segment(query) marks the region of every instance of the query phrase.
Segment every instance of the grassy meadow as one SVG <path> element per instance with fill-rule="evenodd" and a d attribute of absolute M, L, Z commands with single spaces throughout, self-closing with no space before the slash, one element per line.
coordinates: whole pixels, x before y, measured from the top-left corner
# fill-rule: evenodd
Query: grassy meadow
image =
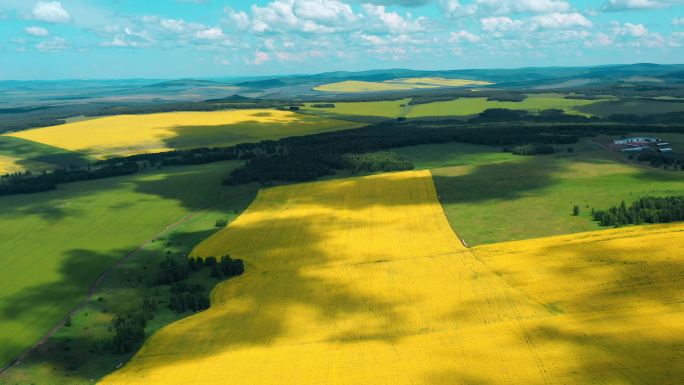
<path fill-rule="evenodd" d="M 493 243 L 594 230 L 602 228 L 591 219 L 590 208 L 603 209 L 618 204 L 623 200 L 630 202 L 644 196 L 684 195 L 684 178 L 681 173 L 617 162 L 615 155 L 588 143 L 581 143 L 573 146 L 576 152 L 542 156 L 523 157 L 510 155 L 512 160 L 494 163 L 480 162 L 432 169 L 435 182 L 449 222 L 462 238 L 472 245 Z M 573 205 L 580 205 L 581 212 L 579 216 L 571 216 Z M 490 154 L 495 158 L 506 154 Z M 477 155 L 481 160 L 485 155 Z"/>
<path fill-rule="evenodd" d="M 577 109 L 586 114 L 601 116 L 608 116 L 616 114 L 634 114 L 638 115 L 661 114 L 675 112 L 680 112 L 684 111 L 684 103 L 678 100 L 666 99 L 661 100 L 639 99 L 625 99 L 623 100 L 607 100 L 581 106 Z"/>
<path fill-rule="evenodd" d="M 361 127 L 360 123 L 330 119 L 284 111 L 265 109 L 248 109 L 205 112 L 179 112 L 136 115 L 118 115 L 68 123 L 63 125 L 32 129 L 9 134 L 9 136 L 32 141 L 100 158 L 196 147 L 219 146 L 227 146 L 247 142 L 256 142 L 267 139 L 277 139 L 283 137 Z"/>
<path fill-rule="evenodd" d="M 592 115 L 589 113 L 578 108 L 599 102 L 596 100 L 566 99 L 561 95 L 551 94 L 553 95 L 531 95 L 521 102 L 512 102 L 490 101 L 485 98 L 460 98 L 449 101 L 435 102 L 410 106 L 410 110 L 406 115 L 407 118 L 437 117 L 446 116 L 468 116 L 478 114 L 488 109 L 497 108 L 502 108 L 514 110 L 523 110 L 536 111 L 550 109 L 559 109 L 568 114 Z"/>
<path fill-rule="evenodd" d="M 246 260 L 246 274 L 218 285 L 212 293 L 212 308 L 167 326 L 151 337 L 129 363 L 100 382 L 107 385 L 214 383 L 267 384 L 356 384 L 452 384 L 464 381 L 483 383 L 546 384 L 551 379 L 565 383 L 667 383 L 681 371 L 674 354 L 680 341 L 681 310 L 677 301 L 682 289 L 677 285 L 684 242 L 684 225 L 678 224 L 612 230 L 465 249 L 446 223 L 429 171 L 416 171 L 296 185 L 263 190 L 242 216 L 195 248 L 192 256 L 229 255 Z"/>
<path fill-rule="evenodd" d="M 490 85 L 494 83 L 482 81 L 462 79 L 449 79 L 434 77 L 423 77 L 419 78 L 403 78 L 377 82 L 361 81 L 351 80 L 314 86 L 314 91 L 337 93 L 357 93 L 368 92 L 399 91 L 417 89 L 449 87 L 475 86 Z"/>
<path fill-rule="evenodd" d="M 408 109 L 407 105 L 411 100 L 407 98 L 393 101 L 356 102 L 342 102 L 334 103 L 335 106 L 331 108 L 323 108 L 313 107 L 312 105 L 317 103 L 306 103 L 303 109 L 305 111 L 320 114 L 330 114 L 330 116 L 338 116 L 342 118 L 349 116 L 355 117 L 360 116 L 364 116 L 388 118 L 395 118 L 403 115 Z"/>
<path fill-rule="evenodd" d="M 3 366 L 44 335 L 84 298 L 87 290 L 94 282 L 98 275 L 171 224 L 198 209 L 221 200 L 233 200 L 238 203 L 251 200 L 256 187 L 249 185 L 229 188 L 221 185 L 221 179 L 231 167 L 236 166 L 240 162 L 222 162 L 208 165 L 151 170 L 130 176 L 67 184 L 54 191 L 45 193 L 0 197 L 0 239 L 4 240 L 1 252 L 3 268 L 0 272 L 0 366 Z"/>

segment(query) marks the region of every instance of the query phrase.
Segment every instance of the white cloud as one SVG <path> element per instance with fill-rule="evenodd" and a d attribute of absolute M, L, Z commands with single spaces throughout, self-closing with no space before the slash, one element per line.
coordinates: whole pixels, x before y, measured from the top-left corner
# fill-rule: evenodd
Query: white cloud
<path fill-rule="evenodd" d="M 203 30 L 197 31 L 194 35 L 195 37 L 199 39 L 210 40 L 218 40 L 224 38 L 225 36 L 221 28 L 217 27 L 213 27 L 215 28 L 211 28 Z"/>
<path fill-rule="evenodd" d="M 481 41 L 482 39 L 478 36 L 467 31 L 463 30 L 456 32 L 451 32 L 449 40 L 451 42 L 460 42 L 465 41 L 471 43 L 477 43 Z"/>
<path fill-rule="evenodd" d="M 614 12 L 635 10 L 639 10 L 660 9 L 678 5 L 684 4 L 684 0 L 609 0 L 602 5 L 601 10 L 605 12 Z"/>
<path fill-rule="evenodd" d="M 530 18 L 533 28 L 550 29 L 588 28 L 592 26 L 592 22 L 590 21 L 583 15 L 578 13 L 553 13 L 549 14 L 534 16 Z"/>
<path fill-rule="evenodd" d="M 468 4 L 461 4 L 459 0 L 439 0 L 438 4 L 444 15 L 449 18 L 459 18 L 476 15 L 483 17 L 494 16 L 506 16 L 516 14 L 530 14 L 565 13 L 571 10 L 571 6 L 567 1 L 561 0 L 477 0 Z"/>
<path fill-rule="evenodd" d="M 228 24 L 236 29 L 241 30 L 246 30 L 250 24 L 250 20 L 248 14 L 242 11 L 237 12 L 230 7 L 225 7 L 224 11 L 228 16 Z"/>
<path fill-rule="evenodd" d="M 672 20 L 672 25 L 675 26 L 684 26 L 684 17 L 682 18 L 676 18 Z"/>
<path fill-rule="evenodd" d="M 616 22 L 612 23 L 612 30 L 615 35 L 620 36 L 626 36 L 624 35 L 635 37 L 642 37 L 648 35 L 648 29 L 642 24 L 638 24 L 626 23 L 625 22 L 623 26 Z"/>
<path fill-rule="evenodd" d="M 608 35 L 604 33 L 600 32 L 594 35 L 592 39 L 587 39 L 584 44 L 586 47 L 593 48 L 597 48 L 606 47 L 610 46 L 614 44 L 614 40 Z"/>
<path fill-rule="evenodd" d="M 484 31 L 489 33 L 498 34 L 502 32 L 516 31 L 520 31 L 525 29 L 525 22 L 518 20 L 514 20 L 508 17 L 502 16 L 497 17 L 493 17 L 483 18 L 480 20 L 481 28 Z"/>
<path fill-rule="evenodd" d="M 419 32 L 425 30 L 425 27 L 423 26 L 424 18 L 412 19 L 410 14 L 404 17 L 395 12 L 387 12 L 385 6 L 378 6 L 370 4 L 364 4 L 362 7 L 369 18 L 373 19 L 382 25 L 382 29 L 386 29 L 389 33 L 396 34 L 412 32 Z"/>
<path fill-rule="evenodd" d="M 525 13 L 541 13 L 566 12 L 570 10 L 570 3 L 560 0 L 476 0 L 475 3 L 482 13 L 498 15 L 503 15 Z"/>
<path fill-rule="evenodd" d="M 158 21 L 162 29 L 176 33 L 180 33 L 185 32 L 187 28 L 187 24 L 181 19 L 162 19 Z"/>
<path fill-rule="evenodd" d="M 463 5 L 457 0 L 439 0 L 438 4 L 442 12 L 445 17 L 455 19 L 475 15 L 477 12 L 477 6 L 472 4 L 467 5 Z"/>
<path fill-rule="evenodd" d="M 26 33 L 32 36 L 39 37 L 44 37 L 49 35 L 49 31 L 47 29 L 40 27 L 36 26 L 32 26 L 30 27 L 26 27 L 24 30 Z"/>
<path fill-rule="evenodd" d="M 55 37 L 51 39 L 41 42 L 36 45 L 36 49 L 41 52 L 51 53 L 54 52 L 59 52 L 65 50 L 67 47 L 67 43 L 65 39 L 60 37 Z"/>
<path fill-rule="evenodd" d="M 32 14 L 34 19 L 50 23 L 67 23 L 71 22 L 71 16 L 62 6 L 61 2 L 57 1 L 43 2 L 45 1 L 40 1 L 33 7 Z"/>
<path fill-rule="evenodd" d="M 271 59 L 270 55 L 266 52 L 260 51 L 256 51 L 253 60 L 249 61 L 249 64 L 259 65 L 263 64 L 267 62 Z"/>

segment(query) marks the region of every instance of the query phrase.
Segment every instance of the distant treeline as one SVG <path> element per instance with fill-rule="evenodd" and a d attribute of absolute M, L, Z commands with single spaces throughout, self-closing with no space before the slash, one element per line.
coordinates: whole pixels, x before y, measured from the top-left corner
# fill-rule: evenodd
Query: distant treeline
<path fill-rule="evenodd" d="M 125 161 L 118 163 L 106 164 L 101 167 L 91 169 L 89 168 L 80 168 L 58 169 L 49 172 L 45 171 L 41 173 L 34 174 L 29 171 L 21 173 L 7 174 L 0 177 L 0 196 L 48 191 L 56 189 L 59 184 L 88 180 L 98 179 L 133 174 L 139 171 L 140 168 L 138 163 L 133 161 Z"/>
<path fill-rule="evenodd" d="M 593 211 L 592 216 L 597 221 L 603 226 L 613 226 L 617 227 L 632 224 L 655 223 L 665 223 L 684 220 L 684 196 L 673 196 L 669 197 L 645 197 L 640 199 L 628 206 L 623 202 L 618 206 L 611 207 L 607 210 L 603 210 Z"/>
<path fill-rule="evenodd" d="M 520 146 L 507 146 L 503 148 L 503 152 L 509 152 L 515 155 L 528 156 L 540 155 L 553 154 L 562 151 L 561 149 L 557 149 L 555 146 L 551 145 L 528 144 Z M 567 150 L 569 152 L 573 152 L 572 147 L 568 147 Z"/>

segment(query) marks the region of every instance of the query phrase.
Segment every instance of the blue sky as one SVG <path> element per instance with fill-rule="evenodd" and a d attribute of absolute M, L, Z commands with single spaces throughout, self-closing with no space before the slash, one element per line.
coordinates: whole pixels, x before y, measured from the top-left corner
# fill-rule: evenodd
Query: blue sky
<path fill-rule="evenodd" d="M 390 68 L 442 69 L 588 65 L 641 62 L 684 63 L 684 0 L 283 0 L 242 1 L 237 0 L 0 0 L 0 79 L 46 79 L 226 77 Z"/>

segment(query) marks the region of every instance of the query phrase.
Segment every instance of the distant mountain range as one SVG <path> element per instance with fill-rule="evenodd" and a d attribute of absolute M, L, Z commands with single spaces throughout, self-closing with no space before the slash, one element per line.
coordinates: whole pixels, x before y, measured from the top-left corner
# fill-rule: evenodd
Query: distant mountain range
<path fill-rule="evenodd" d="M 196 101 L 225 98 L 236 95 L 254 98 L 318 98 L 332 94 L 315 91 L 314 87 L 325 84 L 351 80 L 369 82 L 380 82 L 402 78 L 419 78 L 423 77 L 488 81 L 495 84 L 485 87 L 504 89 L 576 89 L 603 84 L 618 84 L 684 85 L 684 64 L 666 65 L 641 63 L 625 65 L 609 65 L 589 67 L 546 67 L 534 68 L 443 70 L 436 71 L 401 69 L 388 69 L 351 72 L 338 71 L 309 75 L 296 75 L 226 79 L 187 79 L 165 80 L 143 79 L 103 80 L 19 81 L 0 81 L 0 109 L 36 105 L 59 105 L 90 102 L 119 102 Z"/>

